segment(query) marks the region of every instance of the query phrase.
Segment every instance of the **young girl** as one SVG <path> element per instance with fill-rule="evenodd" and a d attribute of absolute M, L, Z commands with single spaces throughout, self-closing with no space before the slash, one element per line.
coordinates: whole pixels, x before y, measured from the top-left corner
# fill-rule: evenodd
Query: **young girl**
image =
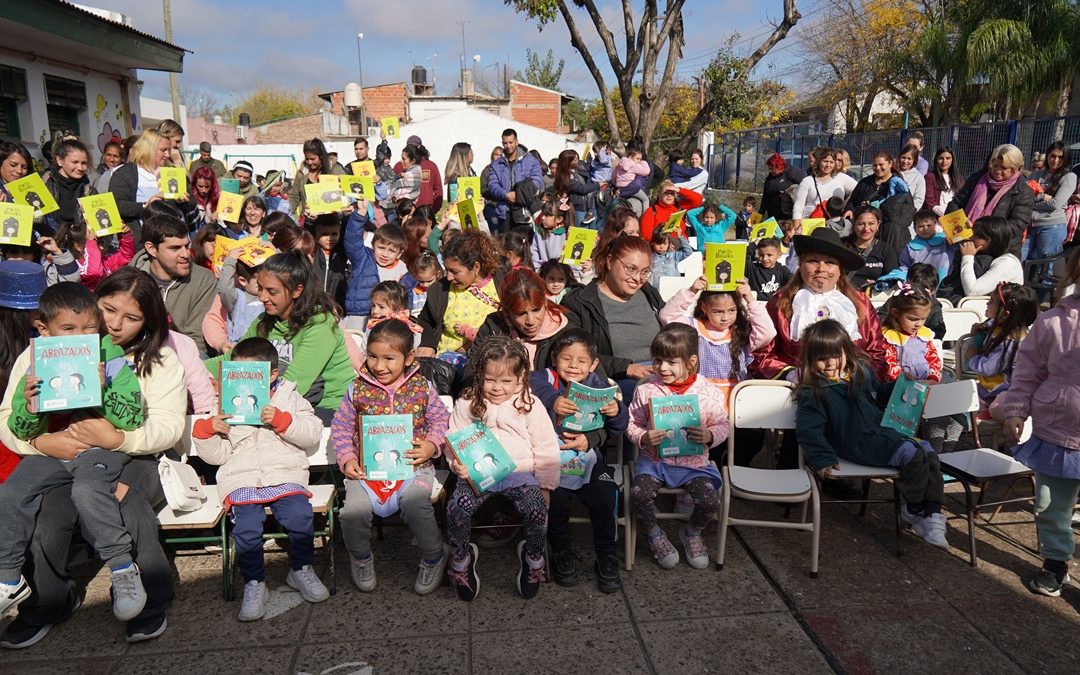
<path fill-rule="evenodd" d="M 594 571 L 599 589 L 607 594 L 621 589 L 616 553 L 616 509 L 618 489 L 614 479 L 614 470 L 606 464 L 601 450 L 608 438 L 620 435 L 626 431 L 628 420 L 627 408 L 618 396 L 599 410 L 604 419 L 602 428 L 583 432 L 567 431 L 561 425 L 566 418 L 578 412 L 578 406 L 566 396 L 571 382 L 598 389 L 615 385 L 594 372 L 599 363 L 593 341 L 580 329 L 570 328 L 554 338 L 550 353 L 552 367 L 533 372 L 530 379 L 536 397 L 550 413 L 552 420 L 560 431 L 562 468 L 559 487 L 551 494 L 548 533 L 552 548 L 553 577 L 558 585 L 571 586 L 578 582 L 578 573 L 570 536 L 569 525 L 571 497 L 575 496 L 589 509 L 596 555 Z"/>
<path fill-rule="evenodd" d="M 418 316 L 426 303 L 428 288 L 439 280 L 443 278 L 444 272 L 435 253 L 425 250 L 420 252 L 409 266 L 409 273 L 402 278 L 401 283 L 410 293 L 410 312 L 413 317 Z"/>
<path fill-rule="evenodd" d="M 1067 582 L 1069 563 L 1074 554 L 1076 541 L 1071 521 L 1080 491 L 1080 437 L 1076 432 L 1076 422 L 1080 417 L 1080 323 L 1080 294 L 1073 288 L 1055 307 L 1040 316 L 1016 352 L 1011 388 L 1001 399 L 1006 420 L 1005 429 L 1012 443 L 1018 443 L 1027 417 L 1031 418 L 1033 432 L 1031 438 L 1017 449 L 1014 458 L 1034 470 L 1036 480 L 1036 523 L 1041 553 L 1044 558 L 1043 568 L 1027 583 L 1033 592 L 1053 597 L 1059 596 L 1063 585 Z M 1060 287 L 1065 288 L 1080 279 L 1080 256 L 1073 254 L 1070 263 L 1070 270 Z"/>
<path fill-rule="evenodd" d="M 575 281 L 574 273 L 570 266 L 558 260 L 548 260 L 539 268 L 539 276 L 543 279 L 548 299 L 559 304 L 570 287 L 581 286 Z"/>
<path fill-rule="evenodd" d="M 942 360 L 935 344 L 933 332 L 925 325 L 933 306 L 932 298 L 923 289 L 903 282 L 889 300 L 888 312 L 882 323 L 882 333 L 888 348 L 885 353 L 890 380 L 895 380 L 902 373 L 913 379 L 940 382 L 942 374 Z"/>
<path fill-rule="evenodd" d="M 987 320 L 983 323 L 972 327 L 972 341 L 965 355 L 968 370 L 976 373 L 980 397 L 986 407 L 979 415 L 980 419 L 988 419 L 992 414 L 990 409 L 998 396 L 1008 390 L 1015 356 L 1021 341 L 1038 315 L 1038 300 L 1035 291 L 1028 287 L 1013 283 L 1001 283 L 993 292 L 987 308 Z"/>
<path fill-rule="evenodd" d="M 679 563 L 679 554 L 657 523 L 654 501 L 660 487 L 683 488 L 692 496 L 693 508 L 688 524 L 680 529 L 680 537 L 688 563 L 696 569 L 705 569 L 709 559 L 701 532 L 715 514 L 719 503 L 717 491 L 721 484 L 721 476 L 706 454 L 686 456 L 660 457 L 656 448 L 669 432 L 652 428 L 650 400 L 656 397 L 676 395 L 697 395 L 702 425 L 686 429 L 688 439 L 709 449 L 727 438 L 729 428 L 722 389 L 699 375 L 698 334 L 693 328 L 680 322 L 663 327 L 653 340 L 650 348 L 656 371 L 637 386 L 629 410 L 630 418 L 627 436 L 639 449 L 631 497 L 632 510 L 648 540 L 650 549 L 662 569 L 671 569 Z"/>
<path fill-rule="evenodd" d="M 497 239 L 506 256 L 506 264 L 504 268 L 508 271 L 512 269 L 533 269 L 533 259 L 527 229 L 518 232 L 519 227 L 497 235 Z"/>
<path fill-rule="evenodd" d="M 535 596 L 544 577 L 544 551 L 548 520 L 547 503 L 550 493 L 558 487 L 560 474 L 559 452 L 557 438 L 547 412 L 536 401 L 528 385 L 529 357 L 523 345 L 509 336 L 493 336 L 485 341 L 476 359 L 470 362 L 474 376 L 473 384 L 457 399 L 448 430 L 453 432 L 479 420 L 491 431 L 515 464 L 515 471 L 478 496 L 467 481 L 468 471 L 459 461 L 451 460 L 449 465 L 459 479 L 447 506 L 447 536 L 453 557 L 448 572 L 458 597 L 465 601 L 473 601 L 479 590 L 479 579 L 476 569 L 478 547 L 470 541 L 473 518 L 479 508 L 493 494 L 499 494 L 511 500 L 525 522 L 525 539 L 518 544 L 519 571 L 515 581 L 519 594 L 527 599 Z"/>
<path fill-rule="evenodd" d="M 652 251 L 651 262 L 652 270 L 651 283 L 655 286 L 659 286 L 660 278 L 666 276 L 675 277 L 682 276 L 677 266 L 694 252 L 686 237 L 673 233 L 665 233 L 659 228 L 653 231 L 650 241 Z"/>
<path fill-rule="evenodd" d="M 797 403 L 796 436 L 808 463 L 821 479 L 827 478 L 841 458 L 864 465 L 897 468 L 900 473 L 895 483 L 905 503 L 900 515 L 922 539 L 935 546 L 947 549 L 945 516 L 940 512 L 944 489 L 942 475 L 937 455 L 927 443 L 904 437 L 893 429 L 881 426 L 883 411 L 893 388 L 892 384 L 878 381 L 871 370 L 866 354 L 856 347 L 841 324 L 830 318 L 815 323 L 806 329 L 801 340 L 800 384 L 796 393 Z"/>
<path fill-rule="evenodd" d="M 114 271 L 128 264 L 135 255 L 134 238 L 129 228 L 125 226 L 123 231 L 118 237 L 119 248 L 116 252 L 104 258 L 97 242 L 97 238 L 92 228 L 64 223 L 56 234 L 55 241 L 60 250 L 70 252 L 78 268 L 81 283 L 90 290 L 95 290 L 100 282 Z M 55 255 L 52 261 L 46 265 L 46 271 L 50 278 L 54 278 L 54 274 L 50 272 L 49 266 L 58 264 Z"/>
<path fill-rule="evenodd" d="M 331 433 L 338 464 L 345 476 L 345 502 L 341 512 L 342 533 L 350 556 L 352 581 L 360 591 L 369 592 L 376 588 L 376 578 L 370 540 L 372 516 L 387 517 L 400 510 L 420 549 L 421 559 L 414 589 L 421 596 L 434 591 L 441 583 L 447 559 L 431 502 L 435 476 L 432 460 L 440 456 L 449 421 L 449 413 L 434 388 L 421 374 L 414 358 L 413 333 L 405 322 L 391 318 L 377 323 L 368 337 L 366 358 L 333 419 Z M 408 414 L 413 419 L 413 445 L 404 454 L 416 472 L 406 481 L 367 481 L 359 452 L 363 442 L 360 423 L 364 415 Z"/>
<path fill-rule="evenodd" d="M 531 255 L 532 263 L 537 269 L 549 260 L 557 260 L 561 259 L 567 236 L 568 228 L 575 225 L 575 217 L 573 208 L 566 199 L 561 200 L 555 199 L 544 204 L 538 217 L 534 230 L 531 246 Z"/>

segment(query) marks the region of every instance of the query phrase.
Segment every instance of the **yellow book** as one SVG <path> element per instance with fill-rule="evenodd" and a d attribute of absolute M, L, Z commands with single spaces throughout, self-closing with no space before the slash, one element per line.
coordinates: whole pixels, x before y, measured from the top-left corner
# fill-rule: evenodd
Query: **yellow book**
<path fill-rule="evenodd" d="M 822 218 L 805 218 L 801 220 L 802 234 L 808 236 L 815 230 L 826 225 L 826 220 Z"/>
<path fill-rule="evenodd" d="M 973 229 L 969 220 L 964 210 L 960 209 L 939 217 L 939 220 L 946 238 L 949 244 L 954 244 L 971 238 L 973 234 Z"/>
<path fill-rule="evenodd" d="M 159 167 L 158 184 L 163 199 L 175 200 L 187 192 L 187 176 L 184 168 L 174 167 Z"/>
<path fill-rule="evenodd" d="M 479 229 L 479 222 L 474 202 L 470 199 L 461 199 L 456 203 L 458 218 L 462 229 Z"/>
<path fill-rule="evenodd" d="M 751 242 L 757 242 L 764 238 L 775 236 L 780 236 L 778 224 L 775 218 L 770 218 L 754 225 L 750 233 L 749 238 Z"/>
<path fill-rule="evenodd" d="M 591 142 L 586 144 L 581 154 L 580 158 L 587 161 L 591 159 L 590 155 L 592 148 Z"/>
<path fill-rule="evenodd" d="M 59 210 L 58 205 L 47 188 L 41 176 L 35 173 L 31 173 L 22 178 L 6 183 L 5 187 L 11 195 L 15 202 L 28 205 L 34 208 L 34 218 Z"/>
<path fill-rule="evenodd" d="M 333 182 L 306 183 L 304 187 L 306 202 L 306 208 L 315 215 L 339 212 L 343 207 L 341 184 L 336 175 Z"/>
<path fill-rule="evenodd" d="M 469 177 L 460 177 L 457 181 L 457 191 L 458 199 L 468 199 L 472 200 L 475 210 L 480 208 L 481 193 L 480 180 L 479 176 L 473 176 Z"/>
<path fill-rule="evenodd" d="M 587 228 L 570 227 L 568 231 L 562 254 L 562 262 L 573 266 L 580 267 L 583 261 L 590 260 L 598 238 L 598 232 Z"/>
<path fill-rule="evenodd" d="M 32 237 L 34 212 L 33 207 L 25 204 L 6 202 L 0 202 L 0 243 L 21 246 L 30 246 Z"/>
<path fill-rule="evenodd" d="M 355 200 L 364 199 L 368 201 L 375 201 L 374 181 L 370 175 L 343 175 L 339 177 L 341 189 L 347 199 Z"/>
<path fill-rule="evenodd" d="M 320 174 L 318 182 L 321 183 L 333 183 L 338 184 L 341 182 L 339 180 L 340 176 L 332 174 Z"/>
<path fill-rule="evenodd" d="M 350 167 L 354 176 L 374 178 L 376 175 L 376 171 L 374 163 L 372 160 L 359 160 L 351 163 Z"/>
<path fill-rule="evenodd" d="M 704 258 L 704 275 L 708 281 L 707 291 L 734 291 L 736 287 L 736 281 L 745 277 L 745 269 L 748 243 L 744 242 L 733 242 L 729 243 L 706 243 Z"/>
<path fill-rule="evenodd" d="M 667 220 L 661 228 L 661 232 L 666 233 L 681 233 L 681 224 L 687 210 L 681 210 L 672 214 Z"/>
<path fill-rule="evenodd" d="M 247 237 L 239 241 L 241 252 L 238 259 L 251 267 L 256 267 L 260 265 L 277 252 L 273 245 L 269 242 L 255 237 Z"/>
<path fill-rule="evenodd" d="M 120 233 L 123 229 L 124 224 L 118 210 L 114 195 L 110 192 L 83 197 L 78 200 L 88 227 L 93 230 L 96 236 L 100 237 Z"/>
<path fill-rule="evenodd" d="M 241 247 L 244 240 L 235 240 L 225 235 L 218 235 L 214 241 L 214 251 L 212 259 L 212 265 L 215 273 L 220 273 L 225 260 L 231 250 Z"/>
<path fill-rule="evenodd" d="M 748 220 L 748 225 L 753 226 L 763 221 L 763 217 L 761 213 L 757 212 L 752 212 Z"/>
<path fill-rule="evenodd" d="M 221 192 L 218 201 L 218 210 L 217 214 L 223 221 L 234 223 L 238 223 L 241 216 L 242 207 L 245 199 L 242 195 L 226 192 Z"/>
<path fill-rule="evenodd" d="M 399 121 L 397 117 L 383 117 L 381 120 L 381 128 L 385 138 L 398 138 L 400 129 L 399 126 Z"/>

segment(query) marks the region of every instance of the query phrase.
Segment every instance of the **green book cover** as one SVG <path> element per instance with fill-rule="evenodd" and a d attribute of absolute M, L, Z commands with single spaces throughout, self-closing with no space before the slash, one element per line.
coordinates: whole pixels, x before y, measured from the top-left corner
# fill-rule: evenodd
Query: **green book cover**
<path fill-rule="evenodd" d="M 592 388 L 576 382 L 571 382 L 567 394 L 567 398 L 577 405 L 578 413 L 562 419 L 562 427 L 567 430 L 578 432 L 590 431 L 603 428 L 605 422 L 599 410 L 615 399 L 616 386 L 600 389 Z"/>
<path fill-rule="evenodd" d="M 239 179 L 231 178 L 223 178 L 219 180 L 221 192 L 226 193 L 239 194 L 240 187 L 240 183 Z"/>
<path fill-rule="evenodd" d="M 102 384 L 99 371 L 100 355 L 100 339 L 97 334 L 55 337 L 40 337 L 32 340 L 33 358 L 31 374 L 42 379 L 35 407 L 37 412 L 50 412 L 101 406 L 102 399 Z"/>
<path fill-rule="evenodd" d="M 516 469 L 516 465 L 490 430 L 481 422 L 477 421 L 446 436 L 454 457 L 467 468 L 469 475 L 469 483 L 478 494 L 483 493 L 512 473 Z"/>
<path fill-rule="evenodd" d="M 915 438 L 918 432 L 929 388 L 927 384 L 914 380 L 902 373 L 897 380 L 882 418 L 881 426 L 893 429 L 906 437 Z"/>
<path fill-rule="evenodd" d="M 413 416 L 405 414 L 392 415 L 365 415 L 361 417 L 361 466 L 367 480 L 397 481 L 411 478 L 414 474 L 414 469 L 405 456 L 405 452 L 413 447 Z"/>
<path fill-rule="evenodd" d="M 229 416 L 226 423 L 236 425 L 261 425 L 261 410 L 270 403 L 270 363 L 253 361 L 224 361 L 220 361 L 220 414 Z"/>
<path fill-rule="evenodd" d="M 704 446 L 690 441 L 687 436 L 686 428 L 702 426 L 698 395 L 673 395 L 675 396 L 656 397 L 651 400 L 651 406 L 653 429 L 668 431 L 666 438 L 660 442 L 657 449 L 659 457 L 693 456 L 706 454 Z"/>

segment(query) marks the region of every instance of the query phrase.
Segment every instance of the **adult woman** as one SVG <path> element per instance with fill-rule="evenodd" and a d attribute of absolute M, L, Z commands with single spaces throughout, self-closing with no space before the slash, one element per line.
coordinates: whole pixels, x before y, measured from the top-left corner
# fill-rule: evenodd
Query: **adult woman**
<path fill-rule="evenodd" d="M 817 212 L 820 217 L 824 217 L 824 203 L 832 197 L 840 197 L 846 200 L 856 186 L 856 181 L 848 175 L 836 172 L 835 150 L 822 146 L 813 153 L 815 163 L 811 174 L 801 181 L 795 196 L 792 211 L 792 219 L 796 221 L 813 216 Z"/>
<path fill-rule="evenodd" d="M 600 189 L 600 185 L 590 180 L 579 172 L 579 158 L 576 150 L 568 149 L 559 153 L 553 186 L 557 197 L 567 196 L 575 216 L 574 223 L 580 225 L 583 221 L 587 210 L 587 200 L 589 195 L 594 193 Z"/>
<path fill-rule="evenodd" d="M 1010 251 L 1019 256 L 1020 244 L 1024 231 L 1031 222 L 1034 203 L 1034 193 L 1023 179 L 1022 169 L 1024 165 L 1023 153 L 1015 145 L 1004 144 L 996 147 L 991 154 L 985 169 L 970 178 L 947 206 L 946 214 L 963 208 L 969 220 L 973 222 L 985 216 L 996 216 L 1006 219 L 1010 227 L 1011 237 Z"/>
<path fill-rule="evenodd" d="M 759 211 L 765 218 L 772 217 L 778 220 L 786 220 L 792 218 L 791 210 L 794 198 L 792 187 L 797 186 L 806 176 L 805 172 L 796 167 L 788 165 L 780 153 L 774 153 L 765 161 L 769 174 L 765 179 Z"/>
<path fill-rule="evenodd" d="M 1021 260 L 1050 258 L 1061 252 L 1067 231 L 1065 208 L 1077 187 L 1077 175 L 1071 171 L 1071 152 L 1064 142 L 1056 141 L 1048 147 L 1045 154 L 1045 169 L 1033 172 L 1030 177 L 1043 190 L 1035 196 L 1032 222 L 1028 230 Z"/>
<path fill-rule="evenodd" d="M 29 151 L 20 143 L 5 142 L 0 142 L 0 202 L 10 202 L 12 198 L 5 185 L 27 175 L 33 164 Z"/>
<path fill-rule="evenodd" d="M 650 239 L 655 228 L 663 226 L 671 216 L 678 211 L 696 208 L 702 205 L 703 201 L 702 195 L 692 190 L 677 187 L 670 181 L 666 180 L 660 185 L 658 199 L 649 207 L 645 209 L 640 220 L 641 235 L 646 240 Z M 686 237 L 685 219 L 683 219 L 677 232 L 680 236 Z"/>
<path fill-rule="evenodd" d="M 137 430 L 122 433 L 101 417 L 75 422 L 63 430 L 35 437 L 33 445 L 15 440 L 19 454 L 68 458 L 88 447 L 110 448 L 133 456 L 121 474 L 117 492 L 122 519 L 133 541 L 134 555 L 147 596 L 145 609 L 125 626 L 129 642 L 151 639 L 166 629 L 165 612 L 173 599 L 173 579 L 169 561 L 159 543 L 155 507 L 164 501 L 157 472 L 156 454 L 174 447 L 184 430 L 187 393 L 183 368 L 176 354 L 164 344 L 168 338 L 167 315 L 157 284 L 148 274 L 126 266 L 106 278 L 97 289 L 104 324 L 114 343 L 124 349 L 136 372 L 144 406 L 145 420 Z M 28 647 L 43 638 L 51 626 L 67 618 L 80 604 L 71 579 L 67 574 L 68 548 L 77 520 L 68 485 L 52 489 L 43 497 L 24 571 L 35 592 L 20 605 L 18 618 L 7 626 L 0 640 L 8 647 Z M 0 422 L 6 431 L 13 391 L 10 381 L 0 412 Z M 31 359 L 26 353 L 24 366 L 15 368 L 23 371 Z"/>
<path fill-rule="evenodd" d="M 124 152 L 122 143 L 114 140 L 108 142 L 103 149 L 101 161 L 95 171 L 92 180 L 95 190 L 99 193 L 108 192 L 108 185 L 113 170 L 122 164 L 124 160 Z"/>
<path fill-rule="evenodd" d="M 638 237 L 623 236 L 614 240 L 608 248 L 605 256 L 597 262 L 597 278 L 582 288 L 570 290 L 561 302 L 567 311 L 570 323 L 583 329 L 595 339 L 600 362 L 608 376 L 618 381 L 625 400 L 630 400 L 638 380 L 653 372 L 650 344 L 660 328 L 658 313 L 664 304 L 658 292 L 648 281 L 651 276 L 651 249 L 647 241 Z"/>
<path fill-rule="evenodd" d="M 45 221 L 55 232 L 62 222 L 76 223 L 82 219 L 78 199 L 95 193 L 88 176 L 88 152 L 85 145 L 75 138 L 66 138 L 55 145 L 55 168 L 49 169 L 41 176 L 47 188 L 59 206 L 59 210 L 44 216 Z"/>
<path fill-rule="evenodd" d="M 864 262 L 860 268 L 848 272 L 848 278 L 856 288 L 862 289 L 874 282 L 877 278 L 898 268 L 898 258 L 894 249 L 878 237 L 881 221 L 881 214 L 875 207 L 865 205 L 855 209 L 852 233 L 844 240 L 847 248 L 859 255 Z"/>
<path fill-rule="evenodd" d="M 485 201 L 483 212 L 484 218 L 486 222 L 491 223 L 492 219 L 496 217 L 496 208 L 494 199 L 494 195 L 489 192 L 488 184 L 492 170 L 493 163 L 503 155 L 503 149 L 499 146 L 495 146 L 491 152 L 489 164 L 482 170 L 480 175 L 481 193 Z"/>
<path fill-rule="evenodd" d="M 985 216 L 974 223 L 972 238 L 960 243 L 948 276 L 939 285 L 938 295 L 956 303 L 965 296 L 988 295 L 1002 282 L 1025 283 L 1021 261 L 1010 249 L 1012 231 L 1011 226 L 1001 217 Z"/>
<path fill-rule="evenodd" d="M 918 169 L 919 150 L 915 145 L 909 144 L 903 147 L 897 159 L 897 165 L 898 171 L 911 193 L 915 210 L 921 209 L 925 201 L 925 179 Z"/>
<path fill-rule="evenodd" d="M 598 261 L 607 256 L 607 250 L 616 239 L 622 236 L 640 237 L 640 221 L 631 208 L 623 206 L 619 206 L 612 209 L 608 214 L 600 231 L 597 243 L 594 249 L 592 259 L 593 270 L 595 271 Z"/>
<path fill-rule="evenodd" d="M 444 170 L 445 182 L 450 203 L 456 203 L 459 199 L 457 182 L 459 178 L 477 176 L 471 165 L 474 159 L 474 154 L 470 144 L 463 142 L 458 142 L 453 145 Z"/>
<path fill-rule="evenodd" d="M 212 223 L 216 218 L 220 193 L 220 185 L 214 171 L 208 166 L 203 166 L 196 169 L 191 176 L 192 192 L 199 214 L 201 223 Z"/>
<path fill-rule="evenodd" d="M 168 166 L 183 168 L 185 165 L 181 151 L 185 131 L 181 125 L 175 121 L 170 119 L 162 120 L 157 126 L 156 130 L 169 141 L 169 147 Z"/>
<path fill-rule="evenodd" d="M 242 205 L 240 222 L 248 237 L 264 238 L 263 227 L 267 212 L 267 206 L 265 200 L 261 197 L 257 195 L 246 197 Z"/>
<path fill-rule="evenodd" d="M 420 166 L 420 156 L 415 147 L 407 145 L 402 149 L 400 163 L 402 170 L 389 186 L 389 198 L 391 202 L 395 203 L 402 199 L 417 200 L 420 194 L 422 178 L 422 172 Z"/>
<path fill-rule="evenodd" d="M 850 155 L 846 149 L 835 149 L 836 161 L 836 171 L 843 174 L 850 175 L 850 170 L 851 164 Z"/>
<path fill-rule="evenodd" d="M 876 152 L 872 159 L 871 173 L 860 180 L 852 191 L 848 203 L 848 210 L 853 213 L 855 209 L 864 206 L 871 206 L 877 208 L 887 199 L 897 194 L 909 192 L 907 185 L 903 179 L 893 173 L 894 159 L 891 153 L 883 150 Z"/>
<path fill-rule="evenodd" d="M 153 128 L 142 132 L 129 153 L 129 162 L 116 169 L 110 181 L 109 189 L 114 195 L 121 218 L 133 228 L 136 240 L 140 242 L 141 220 L 148 216 L 147 205 L 161 199 L 157 173 L 160 167 L 169 165 L 171 141 Z M 193 219 L 197 211 L 195 204 L 190 201 L 187 194 L 182 194 L 175 202 L 187 218 Z"/>
<path fill-rule="evenodd" d="M 489 314 L 477 332 L 469 352 L 470 361 L 488 337 L 495 335 L 509 335 L 523 343 L 529 355 L 534 369 L 542 369 L 548 365 L 549 348 L 553 338 L 569 324 L 563 308 L 547 299 L 543 280 L 533 270 L 522 268 L 512 270 L 507 274 L 499 288 L 499 310 Z"/>
<path fill-rule="evenodd" d="M 345 171 L 341 165 L 335 162 L 331 162 L 324 144 L 319 138 L 314 138 L 304 142 L 302 149 L 304 157 L 303 166 L 297 171 L 288 194 L 288 201 L 296 214 L 303 214 L 306 220 L 310 215 L 307 209 L 305 185 L 312 183 L 318 183 L 320 175 L 344 175 Z"/>

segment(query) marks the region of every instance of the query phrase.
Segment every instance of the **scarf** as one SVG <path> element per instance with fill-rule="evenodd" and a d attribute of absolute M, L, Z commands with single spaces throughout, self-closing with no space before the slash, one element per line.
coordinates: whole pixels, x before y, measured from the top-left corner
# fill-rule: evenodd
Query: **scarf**
<path fill-rule="evenodd" d="M 989 172 L 984 173 L 979 179 L 967 203 L 965 210 L 968 219 L 973 222 L 984 216 L 992 215 L 998 204 L 1006 193 L 1023 177 L 1021 171 L 1016 171 L 1011 178 L 1004 181 L 996 181 L 991 178 Z M 994 196 L 988 200 L 988 194 L 991 189 L 995 191 Z"/>
<path fill-rule="evenodd" d="M 684 395 L 689 388 L 695 383 L 697 376 L 696 372 L 682 382 L 675 382 L 665 386 L 675 395 Z"/>
<path fill-rule="evenodd" d="M 797 292 L 792 301 L 790 325 L 790 333 L 792 341 L 799 342 L 806 328 L 820 320 L 833 319 L 839 322 L 845 329 L 852 340 L 857 342 L 860 338 L 857 309 L 851 299 L 838 290 L 818 294 L 805 288 Z"/>
<path fill-rule="evenodd" d="M 423 332 L 423 328 L 413 322 L 412 317 L 408 309 L 398 309 L 387 316 L 382 318 L 371 318 L 368 320 L 367 327 L 369 331 L 380 323 L 394 319 L 401 321 L 407 325 L 411 332 L 418 334 Z"/>
<path fill-rule="evenodd" d="M 51 176 L 57 187 L 57 203 L 59 207 L 58 216 L 61 221 L 77 222 L 79 218 L 79 209 L 77 199 L 82 196 L 82 191 L 89 181 L 85 175 L 80 179 L 69 178 L 56 171 Z"/>

